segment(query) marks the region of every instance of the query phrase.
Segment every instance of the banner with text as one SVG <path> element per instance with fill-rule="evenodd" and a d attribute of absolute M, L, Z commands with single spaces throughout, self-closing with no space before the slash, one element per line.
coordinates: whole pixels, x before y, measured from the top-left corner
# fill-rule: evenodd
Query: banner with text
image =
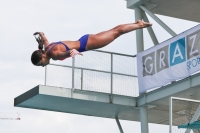
<path fill-rule="evenodd" d="M 192 74 L 200 70 L 200 25 L 197 26 L 178 35 L 149 49 L 137 54 L 138 79 L 139 83 L 139 89 L 140 93 L 146 92 L 148 90 L 153 88 L 160 87 L 164 85 L 173 81 L 187 77 Z"/>

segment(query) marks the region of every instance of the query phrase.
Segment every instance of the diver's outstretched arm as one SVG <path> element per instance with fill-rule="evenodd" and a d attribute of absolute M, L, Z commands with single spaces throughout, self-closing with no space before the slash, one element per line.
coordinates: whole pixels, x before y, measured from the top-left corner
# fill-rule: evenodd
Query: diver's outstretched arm
<path fill-rule="evenodd" d="M 75 49 L 71 49 L 71 50 L 64 52 L 56 51 L 52 51 L 51 55 L 52 54 L 51 58 L 52 56 L 52 59 L 57 60 L 61 59 L 62 58 L 67 58 L 72 57 L 73 58 L 77 55 L 81 55 L 83 54 L 79 52 Z"/>
<path fill-rule="evenodd" d="M 43 32 L 35 32 L 34 35 L 35 35 L 39 34 L 42 40 L 45 47 L 47 47 L 49 45 L 49 41 L 48 40 L 44 34 Z M 38 41 L 38 43 L 39 43 L 39 42 Z"/>
<path fill-rule="evenodd" d="M 49 41 L 48 40 L 42 31 L 41 33 L 40 31 L 40 35 L 42 39 L 44 42 L 45 47 L 47 47 L 49 45 Z"/>

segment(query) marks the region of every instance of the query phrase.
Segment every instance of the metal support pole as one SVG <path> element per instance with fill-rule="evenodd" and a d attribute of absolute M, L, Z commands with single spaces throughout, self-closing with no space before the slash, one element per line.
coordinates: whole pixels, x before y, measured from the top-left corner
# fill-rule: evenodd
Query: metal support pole
<path fill-rule="evenodd" d="M 118 117 L 115 117 L 115 119 L 117 123 L 118 127 L 120 131 L 120 133 L 124 133 L 120 123 Z"/>
<path fill-rule="evenodd" d="M 73 98 L 74 84 L 74 72 L 75 62 L 75 58 L 72 58 L 72 87 L 71 94 L 71 98 Z"/>
<path fill-rule="evenodd" d="M 144 11 L 150 16 L 161 26 L 171 35 L 174 36 L 178 35 L 171 29 L 163 22 L 155 15 L 145 7 L 144 6 L 140 6 L 140 8 Z"/>
<path fill-rule="evenodd" d="M 148 126 L 148 117 L 147 106 L 141 106 L 140 109 L 140 114 L 141 128 L 141 133 L 149 133 Z"/>
<path fill-rule="evenodd" d="M 147 27 L 147 29 L 152 40 L 154 44 L 155 45 L 159 44 L 159 43 L 152 28 L 153 27 Z M 144 11 L 143 10 L 142 15 L 143 19 L 145 22 L 149 22 L 149 21 Z"/>
<path fill-rule="evenodd" d="M 110 102 L 111 104 L 113 101 L 113 54 L 111 54 L 111 89 Z"/>
<path fill-rule="evenodd" d="M 137 29 L 136 32 L 136 39 L 137 49 L 137 53 L 142 52 L 144 50 L 143 35 L 143 29 Z M 140 8 L 138 7 L 136 7 L 135 10 L 135 20 L 137 21 L 138 20 L 142 20 L 142 12 Z"/>
<path fill-rule="evenodd" d="M 169 100 L 169 133 L 172 133 L 172 97 L 170 97 Z"/>
<path fill-rule="evenodd" d="M 147 110 L 146 106 L 141 106 L 140 109 L 140 113 L 141 129 L 142 133 L 146 133 L 150 132 L 148 130 L 148 117 Z M 143 31 L 142 29 L 138 29 L 137 31 L 136 29 L 136 35 L 137 49 L 137 53 L 142 52 L 144 49 L 143 35 Z M 138 20 L 142 20 L 142 12 L 140 8 L 138 7 L 136 8 L 135 9 L 135 17 L 136 21 Z"/>

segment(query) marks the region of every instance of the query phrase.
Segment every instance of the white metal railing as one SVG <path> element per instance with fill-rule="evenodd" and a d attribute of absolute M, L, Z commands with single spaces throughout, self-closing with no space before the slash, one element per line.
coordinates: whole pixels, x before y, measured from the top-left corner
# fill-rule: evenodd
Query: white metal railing
<path fill-rule="evenodd" d="M 85 52 L 83 57 L 79 56 L 70 60 L 63 61 L 68 63 L 68 65 L 54 64 L 49 64 L 45 69 L 45 85 L 56 86 L 66 88 L 78 89 L 83 90 L 94 91 L 112 94 L 124 95 L 129 96 L 134 96 L 134 97 L 139 95 L 138 89 L 136 61 L 136 56 L 107 52 L 96 50 L 92 51 Z"/>

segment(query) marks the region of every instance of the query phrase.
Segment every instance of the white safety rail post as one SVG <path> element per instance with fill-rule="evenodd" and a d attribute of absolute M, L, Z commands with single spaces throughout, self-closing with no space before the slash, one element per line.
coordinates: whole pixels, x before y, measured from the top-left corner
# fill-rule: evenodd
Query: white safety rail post
<path fill-rule="evenodd" d="M 111 52 L 111 90 L 110 99 L 110 103 L 114 102 L 113 101 L 113 54 Z"/>
<path fill-rule="evenodd" d="M 75 62 L 75 58 L 72 58 L 72 87 L 71 94 L 71 98 L 73 98 L 74 84 L 74 76 Z"/>
<path fill-rule="evenodd" d="M 81 69 L 81 90 L 83 90 L 83 69 Z"/>
<path fill-rule="evenodd" d="M 46 80 L 47 76 L 47 66 L 45 66 L 45 81 L 44 85 L 46 85 L 46 82 L 47 78 Z"/>

